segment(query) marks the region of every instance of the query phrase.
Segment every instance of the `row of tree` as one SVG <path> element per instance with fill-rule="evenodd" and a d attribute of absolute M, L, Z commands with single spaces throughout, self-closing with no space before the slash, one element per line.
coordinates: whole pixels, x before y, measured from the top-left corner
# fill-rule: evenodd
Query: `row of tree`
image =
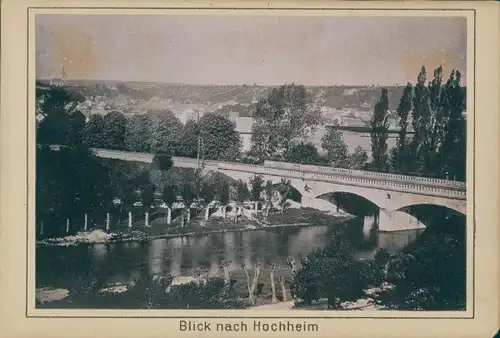
<path fill-rule="evenodd" d="M 371 122 L 372 130 L 371 139 L 373 160 L 371 165 L 372 169 L 380 171 L 392 171 L 407 174 L 425 175 L 464 181 L 466 176 L 466 90 L 461 85 L 461 73 L 457 70 L 453 70 L 444 84 L 442 67 L 435 68 L 433 79 L 428 82 L 426 68 L 422 67 L 415 85 L 408 83 L 403 92 L 397 111 L 400 128 L 397 145 L 389 151 L 387 144 L 389 125 L 387 120 L 388 114 L 388 91 L 383 88 L 379 102 L 375 106 Z M 411 124 L 413 136 L 409 137 L 408 128 Z"/>
<path fill-rule="evenodd" d="M 167 224 L 171 224 L 173 207 L 176 202 L 182 202 L 184 209 L 181 214 L 183 225 L 191 220 L 191 207 L 196 201 L 196 210 L 206 206 L 206 218 L 210 211 L 209 206 L 214 200 L 225 218 L 228 202 L 233 201 L 242 209 L 245 202 L 253 201 L 258 209 L 259 204 L 263 205 L 267 216 L 272 208 L 278 208 L 283 211 L 291 192 L 290 182 L 284 180 L 277 185 L 270 181 L 265 182 L 260 176 L 254 176 L 248 183 L 241 180 L 232 182 L 224 175 L 212 172 L 202 175 L 200 171 L 190 170 L 174 170 L 170 156 L 166 154 L 158 154 L 151 165 L 134 163 L 128 163 L 115 160 L 99 158 L 86 146 L 69 146 L 54 150 L 47 146 L 38 146 L 37 151 L 37 192 L 36 199 L 38 224 L 49 224 L 60 228 L 65 225 L 68 233 L 69 220 L 82 219 L 85 214 L 84 230 L 93 223 L 106 223 L 106 229 L 110 229 L 110 215 L 119 222 L 127 213 L 131 227 L 133 214 L 145 214 L 145 225 L 149 224 L 151 213 L 158 211 L 157 207 L 161 204 L 166 211 Z M 50 232 L 46 225 L 41 231 Z"/>
<path fill-rule="evenodd" d="M 170 111 L 157 111 L 126 117 L 119 112 L 112 112 L 105 115 L 92 115 L 87 123 L 82 113 L 77 110 L 77 103 L 81 98 L 63 88 L 55 88 L 46 93 L 40 93 L 39 113 L 42 118 L 38 125 L 38 142 L 48 144 L 71 144 L 84 143 L 91 147 L 158 153 L 189 157 L 201 156 L 207 159 L 236 161 L 240 160 L 261 163 L 265 158 L 298 163 L 330 165 L 343 168 L 363 169 L 452 178 L 458 180 L 465 180 L 466 119 L 465 115 L 466 91 L 461 85 L 461 72 L 454 70 L 444 84 L 442 67 L 436 68 L 432 81 L 427 81 L 426 69 L 422 67 L 415 85 L 409 83 L 404 90 L 397 111 L 400 129 L 397 145 L 389 150 L 387 143 L 389 127 L 389 99 L 387 89 L 382 89 L 380 100 L 375 106 L 371 124 L 371 141 L 372 159 L 369 164 L 366 152 L 359 146 L 350 155 L 341 131 L 331 127 L 321 140 L 321 145 L 327 156 L 320 156 L 316 147 L 308 140 L 322 123 L 321 98 L 312 98 L 304 86 L 295 84 L 285 85 L 274 89 L 265 97 L 259 100 L 254 108 L 251 142 L 251 150 L 246 154 L 241 154 L 241 139 L 232 122 L 224 116 L 213 113 L 203 115 L 198 121 L 191 120 L 184 124 Z"/>

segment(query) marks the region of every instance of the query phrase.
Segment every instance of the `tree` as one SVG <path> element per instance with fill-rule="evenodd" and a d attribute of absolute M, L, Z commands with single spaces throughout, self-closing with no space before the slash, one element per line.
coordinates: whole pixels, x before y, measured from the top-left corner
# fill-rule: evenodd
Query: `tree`
<path fill-rule="evenodd" d="M 278 299 L 277 301 L 275 282 L 275 275 L 276 265 L 275 263 L 271 263 L 269 270 L 270 272 L 271 285 L 272 293 L 272 303 L 277 303 Z"/>
<path fill-rule="evenodd" d="M 71 93 L 64 89 L 55 87 L 43 92 L 37 92 L 38 114 L 42 120 L 37 124 L 37 144 L 75 144 L 80 143 L 82 129 L 84 125 L 85 119 L 81 113 L 77 109 L 77 105 L 85 99 L 82 96 L 75 93 Z"/>
<path fill-rule="evenodd" d="M 57 151 L 46 147 L 37 148 L 36 184 L 37 186 L 36 207 L 37 222 L 46 224 L 43 232 L 57 234 L 60 221 L 68 222 L 71 217 L 79 217 L 92 210 L 100 209 L 109 198 L 108 179 L 109 172 L 100 159 L 93 154 L 88 148 L 80 146 L 76 147 L 64 147 Z"/>
<path fill-rule="evenodd" d="M 225 117 L 211 113 L 207 113 L 199 120 L 199 125 L 201 136 L 202 157 L 209 160 L 214 160 L 233 161 L 237 159 L 240 153 L 241 141 L 239 134 L 235 129 L 235 124 Z"/>
<path fill-rule="evenodd" d="M 412 108 L 412 93 L 413 87 L 411 83 L 408 83 L 403 92 L 397 111 L 399 118 L 400 129 L 396 147 L 391 152 L 391 167 L 395 170 L 402 173 L 406 173 L 408 172 L 409 152 L 409 144 L 407 137 L 408 118 Z"/>
<path fill-rule="evenodd" d="M 208 220 L 209 215 L 210 211 L 210 203 L 215 199 L 216 195 L 216 190 L 217 188 L 215 182 L 211 180 L 214 177 L 204 177 L 201 183 L 200 193 L 200 197 L 204 200 L 205 206 L 205 220 Z"/>
<path fill-rule="evenodd" d="M 176 153 L 182 128 L 183 126 L 179 119 L 170 111 L 150 112 L 153 120 L 152 137 L 151 147 L 153 153 L 166 153 L 172 155 Z"/>
<path fill-rule="evenodd" d="M 291 198 L 292 191 L 291 180 L 281 179 L 281 181 L 279 185 L 277 185 L 277 191 L 279 192 L 280 196 L 279 207 L 280 205 L 281 213 L 285 212 L 284 211 L 286 202 L 289 198 Z"/>
<path fill-rule="evenodd" d="M 69 116 L 69 120 L 67 134 L 65 142 L 66 145 L 80 145 L 83 141 L 83 131 L 86 124 L 86 119 L 84 115 L 79 111 L 73 111 Z"/>
<path fill-rule="evenodd" d="M 261 198 L 261 194 L 264 188 L 264 182 L 263 178 L 259 175 L 254 175 L 250 180 L 251 191 L 250 192 L 250 199 L 256 203 L 256 206 L 255 211 L 259 210 L 258 209 L 258 202 Z"/>
<path fill-rule="evenodd" d="M 103 130 L 102 128 L 103 136 L 103 147 L 107 149 L 124 150 L 125 148 L 125 134 L 127 122 L 127 118 L 122 114 L 118 112 L 110 112 L 103 117 Z"/>
<path fill-rule="evenodd" d="M 270 216 L 269 215 L 269 213 L 272 207 L 272 200 L 275 189 L 274 188 L 273 182 L 271 180 L 267 180 L 266 183 L 265 188 L 264 186 L 266 205 L 266 217 Z"/>
<path fill-rule="evenodd" d="M 442 85 L 442 66 L 434 69 L 434 76 L 432 81 L 427 82 L 427 75 L 425 67 L 421 68 L 414 90 L 413 97 L 411 91 L 411 84 L 406 87 L 398 109 L 401 127 L 397 147 L 391 150 L 391 163 L 393 169 L 401 172 L 461 180 L 465 180 L 466 144 L 466 119 L 465 115 L 466 91 L 461 85 L 461 73 L 453 69 L 446 83 Z M 406 133 L 406 121 L 411 102 L 411 118 L 414 135 L 411 141 L 403 143 Z"/>
<path fill-rule="evenodd" d="M 315 131 L 322 118 L 320 109 L 314 103 L 308 95 L 306 88 L 301 85 L 290 84 L 281 86 L 272 90 L 266 98 L 259 100 L 255 107 L 254 116 L 255 121 L 252 127 L 252 153 L 261 158 L 272 156 L 282 156 L 288 152 L 291 147 L 293 141 L 298 138 L 305 138 Z"/>
<path fill-rule="evenodd" d="M 242 180 L 237 180 L 234 185 L 235 193 L 235 200 L 241 205 L 249 199 L 251 194 L 250 193 L 247 183 Z"/>
<path fill-rule="evenodd" d="M 198 151 L 198 142 L 200 134 L 200 124 L 193 120 L 188 120 L 182 129 L 180 136 L 179 143 L 176 155 L 180 156 L 192 158 L 196 158 Z"/>
<path fill-rule="evenodd" d="M 127 122 L 125 136 L 125 143 L 126 147 L 129 151 L 140 152 L 151 152 L 151 142 L 152 144 L 151 132 L 153 125 L 150 115 L 146 114 L 137 114 L 129 118 Z"/>
<path fill-rule="evenodd" d="M 330 127 L 325 135 L 321 139 L 322 147 L 327 153 L 327 159 L 330 165 L 334 167 L 343 168 L 348 168 L 349 164 L 348 152 L 348 148 L 343 138 L 342 131 L 337 129 L 334 127 Z"/>
<path fill-rule="evenodd" d="M 445 86 L 442 105 L 444 110 L 441 119 L 446 122 L 441 122 L 441 129 L 442 133 L 440 142 L 437 150 L 438 166 L 440 170 L 440 176 L 444 178 L 451 178 L 457 180 L 465 181 L 466 177 L 466 129 L 467 123 L 465 115 L 466 93 L 465 88 L 461 86 L 461 73 L 457 70 L 453 70 Z"/>
<path fill-rule="evenodd" d="M 166 176 L 167 172 L 173 167 L 173 162 L 172 158 L 169 154 L 159 153 L 154 156 L 152 164 L 152 168 L 160 173 L 160 184 L 165 184 Z"/>
<path fill-rule="evenodd" d="M 165 185 L 162 192 L 162 199 L 165 204 L 167 207 L 167 224 L 171 224 L 171 209 L 173 204 L 176 200 L 176 186 L 172 183 L 168 184 L 165 184 Z"/>
<path fill-rule="evenodd" d="M 144 184 L 141 189 L 141 201 L 143 206 L 145 210 L 145 225 L 148 226 L 149 224 L 149 217 L 148 219 L 150 209 L 154 203 L 154 194 L 155 190 L 153 185 L 149 183 L 150 184 Z"/>
<path fill-rule="evenodd" d="M 287 162 L 305 164 L 318 164 L 320 161 L 320 157 L 317 149 L 311 142 L 307 143 L 301 142 L 297 144 L 294 144 L 290 147 L 285 155 L 285 159 Z"/>
<path fill-rule="evenodd" d="M 427 140 L 428 136 L 428 130 L 430 123 L 430 112 L 428 102 L 428 98 L 429 94 L 426 86 L 427 76 L 426 70 L 423 65 L 417 78 L 417 82 L 414 89 L 412 119 L 412 123 L 414 134 L 410 147 L 410 166 L 411 164 L 410 172 L 421 173 L 425 172 L 425 154 L 428 150 L 427 148 L 428 144 Z"/>
<path fill-rule="evenodd" d="M 252 280 L 250 280 L 250 276 L 249 274 L 247 265 L 244 263 L 241 264 L 241 266 L 244 271 L 246 278 L 246 283 L 248 291 L 250 304 L 254 305 L 255 303 L 255 292 L 260 274 L 260 270 L 261 266 L 259 261 L 258 263 L 258 261 L 254 263 L 254 275 Z"/>
<path fill-rule="evenodd" d="M 375 105 L 374 112 L 371 122 L 372 131 L 371 134 L 371 141 L 373 162 L 372 163 L 373 169 L 381 171 L 386 170 L 388 162 L 387 143 L 389 124 L 387 120 L 388 114 L 388 90 L 383 88 L 379 102 Z"/>
<path fill-rule="evenodd" d="M 216 198 L 220 201 L 221 205 L 222 212 L 224 219 L 226 216 L 226 209 L 228 202 L 229 204 L 230 196 L 230 185 L 228 181 L 224 179 L 220 176 L 217 176 L 217 180 L 215 184 L 216 188 Z"/>
<path fill-rule="evenodd" d="M 185 211 L 187 215 L 187 221 L 189 224 L 191 217 L 191 206 L 193 202 L 197 196 L 195 186 L 193 180 L 189 179 L 190 178 L 185 178 L 182 183 L 181 188 L 181 192 L 183 200 L 185 207 Z M 183 224 L 182 224 L 184 227 L 184 216 L 183 219 Z"/>
<path fill-rule="evenodd" d="M 331 309 L 338 309 L 343 301 L 355 301 L 364 296 L 364 289 L 367 285 L 367 280 L 363 275 L 364 271 L 362 262 L 358 261 L 354 256 L 354 251 L 342 233 L 337 233 L 332 238 L 328 244 L 324 249 L 317 249 L 310 254 L 306 259 L 302 261 L 302 267 L 297 273 L 294 280 L 298 298 L 307 303 L 324 297 L 328 299 L 328 307 Z"/>
<path fill-rule="evenodd" d="M 102 115 L 95 114 L 90 116 L 89 120 L 83 129 L 83 142 L 90 147 L 101 148 L 107 147 L 104 140 L 104 121 Z"/>
<path fill-rule="evenodd" d="M 349 157 L 349 160 L 350 168 L 358 170 L 364 168 L 367 162 L 368 158 L 368 156 L 366 152 L 361 146 L 357 146 L 354 151 Z"/>

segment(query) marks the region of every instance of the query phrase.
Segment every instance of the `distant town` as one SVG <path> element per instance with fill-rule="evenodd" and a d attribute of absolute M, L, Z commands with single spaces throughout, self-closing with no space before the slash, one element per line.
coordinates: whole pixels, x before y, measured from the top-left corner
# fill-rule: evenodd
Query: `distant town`
<path fill-rule="evenodd" d="M 112 111 L 118 111 L 127 116 L 145 113 L 152 110 L 171 110 L 183 124 L 190 120 L 195 120 L 207 113 L 213 112 L 225 116 L 234 122 L 242 140 L 242 151 L 249 151 L 252 126 L 254 122 L 252 115 L 254 106 L 260 98 L 264 97 L 276 86 L 250 85 L 196 85 L 169 83 L 143 82 L 128 82 L 93 80 L 80 80 L 68 79 L 63 68 L 60 76 L 47 79 L 37 79 L 37 89 L 64 86 L 68 89 L 84 96 L 85 100 L 78 105 L 77 109 L 83 113 L 88 120 L 94 114 L 104 115 Z M 365 86 L 339 86 L 308 86 L 311 96 L 320 107 L 323 114 L 323 123 L 309 141 L 315 145 L 320 153 L 324 152 L 321 146 L 321 138 L 330 126 L 342 129 L 346 143 L 351 151 L 360 145 L 370 155 L 370 122 L 375 104 L 379 98 L 381 87 L 377 85 Z M 396 110 L 405 85 L 396 85 L 386 88 L 389 93 L 389 134 L 388 145 L 391 147 L 395 145 L 399 127 Z M 408 136 L 412 135 L 411 122 L 408 128 Z"/>

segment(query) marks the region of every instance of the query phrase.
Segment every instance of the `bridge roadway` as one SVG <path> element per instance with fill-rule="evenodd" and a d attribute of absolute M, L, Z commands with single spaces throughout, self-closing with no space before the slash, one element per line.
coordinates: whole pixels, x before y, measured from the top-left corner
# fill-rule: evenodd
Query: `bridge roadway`
<path fill-rule="evenodd" d="M 464 182 L 422 177 L 376 172 L 346 169 L 323 166 L 308 165 L 273 161 L 265 161 L 264 165 L 255 165 L 229 162 L 204 160 L 203 165 L 205 170 L 230 170 L 272 175 L 278 174 L 284 178 L 300 178 L 306 180 L 313 180 L 338 182 L 339 181 L 355 185 L 377 187 L 406 192 L 414 191 L 422 194 L 441 195 L 459 199 L 466 199 L 466 186 Z M 91 148 L 98 157 L 148 163 L 152 163 L 154 154 Z M 197 168 L 198 163 L 197 159 L 182 157 L 172 157 L 174 166 L 188 168 Z"/>

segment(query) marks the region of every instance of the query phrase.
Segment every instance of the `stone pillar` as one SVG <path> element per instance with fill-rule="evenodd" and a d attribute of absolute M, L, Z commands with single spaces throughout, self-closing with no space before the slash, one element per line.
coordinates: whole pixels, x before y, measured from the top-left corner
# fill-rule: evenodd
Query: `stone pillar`
<path fill-rule="evenodd" d="M 69 226 L 70 222 L 68 217 L 66 220 L 66 233 L 69 233 Z"/>
<path fill-rule="evenodd" d="M 393 219 L 393 211 L 381 208 L 379 211 L 378 216 L 377 222 L 379 231 L 394 231 L 395 229 Z"/>
<path fill-rule="evenodd" d="M 40 236 L 43 236 L 44 234 L 44 223 L 45 222 L 41 221 L 40 228 Z"/>
<path fill-rule="evenodd" d="M 149 214 L 146 210 L 145 215 L 145 226 L 149 226 Z"/>
<path fill-rule="evenodd" d="M 365 216 L 364 218 L 363 231 L 363 235 L 365 239 L 365 240 L 370 239 L 370 237 L 372 233 L 372 229 L 375 224 L 375 216 L 373 215 L 371 216 Z"/>
<path fill-rule="evenodd" d="M 132 216 L 131 212 L 128 212 L 128 227 L 131 228 L 132 226 Z"/>
<path fill-rule="evenodd" d="M 84 231 L 87 231 L 88 225 L 88 216 L 86 213 L 84 216 Z"/>
<path fill-rule="evenodd" d="M 210 212 L 210 208 L 208 207 L 206 207 L 205 210 L 205 220 L 208 221 Z"/>

